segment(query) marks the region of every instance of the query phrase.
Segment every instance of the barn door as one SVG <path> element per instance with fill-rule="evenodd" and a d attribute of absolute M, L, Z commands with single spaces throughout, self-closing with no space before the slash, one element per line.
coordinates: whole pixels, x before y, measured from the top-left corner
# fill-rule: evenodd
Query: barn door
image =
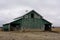
<path fill-rule="evenodd" d="M 49 31 L 50 28 L 48 24 L 45 24 L 45 31 Z"/>

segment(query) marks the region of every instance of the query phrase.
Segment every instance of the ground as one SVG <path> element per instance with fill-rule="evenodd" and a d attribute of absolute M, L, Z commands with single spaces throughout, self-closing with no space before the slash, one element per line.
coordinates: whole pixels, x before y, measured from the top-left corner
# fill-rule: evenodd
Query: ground
<path fill-rule="evenodd" d="M 53 30 L 51 31 L 60 32 L 60 27 L 55 27 L 51 29 Z"/>
<path fill-rule="evenodd" d="M 8 32 L 0 31 L 0 40 L 60 40 L 60 31 L 56 31 L 57 29 L 57 28 L 53 28 L 53 31 L 51 32 Z"/>

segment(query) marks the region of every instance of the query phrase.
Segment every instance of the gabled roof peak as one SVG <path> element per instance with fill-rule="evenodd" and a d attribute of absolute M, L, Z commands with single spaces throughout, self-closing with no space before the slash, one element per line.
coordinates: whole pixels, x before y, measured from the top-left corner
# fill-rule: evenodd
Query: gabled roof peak
<path fill-rule="evenodd" d="M 34 10 L 32 10 L 27 13 L 21 16 L 22 17 L 15 18 L 16 21 L 16 19 L 20 19 L 25 15 L 26 15 L 30 13 L 35 13 L 41 17 L 43 17 L 41 15 Z"/>
<path fill-rule="evenodd" d="M 31 10 L 30 12 L 37 12 L 35 10 Z"/>

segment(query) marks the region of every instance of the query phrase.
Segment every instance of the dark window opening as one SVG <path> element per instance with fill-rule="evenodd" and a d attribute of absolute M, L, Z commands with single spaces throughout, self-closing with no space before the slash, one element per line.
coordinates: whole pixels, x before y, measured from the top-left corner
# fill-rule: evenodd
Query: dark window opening
<path fill-rule="evenodd" d="M 34 14 L 31 14 L 31 18 L 34 18 Z"/>

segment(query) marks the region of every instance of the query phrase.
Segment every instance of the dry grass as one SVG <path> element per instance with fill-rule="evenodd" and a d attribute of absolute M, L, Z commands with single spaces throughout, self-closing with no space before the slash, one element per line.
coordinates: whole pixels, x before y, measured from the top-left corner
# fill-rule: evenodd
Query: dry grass
<path fill-rule="evenodd" d="M 60 27 L 56 27 L 51 29 L 53 30 L 51 31 L 59 32 L 60 34 Z"/>
<path fill-rule="evenodd" d="M 0 40 L 60 40 L 60 29 L 59 28 L 55 28 L 51 30 L 53 30 L 53 32 L 4 32 L 0 31 Z M 55 32 L 56 32 L 56 33 L 55 34 Z"/>
<path fill-rule="evenodd" d="M 0 32 L 0 40 L 60 40 L 60 34 L 58 33 L 46 32 L 26 32 L 22 33 L 14 32 Z"/>

